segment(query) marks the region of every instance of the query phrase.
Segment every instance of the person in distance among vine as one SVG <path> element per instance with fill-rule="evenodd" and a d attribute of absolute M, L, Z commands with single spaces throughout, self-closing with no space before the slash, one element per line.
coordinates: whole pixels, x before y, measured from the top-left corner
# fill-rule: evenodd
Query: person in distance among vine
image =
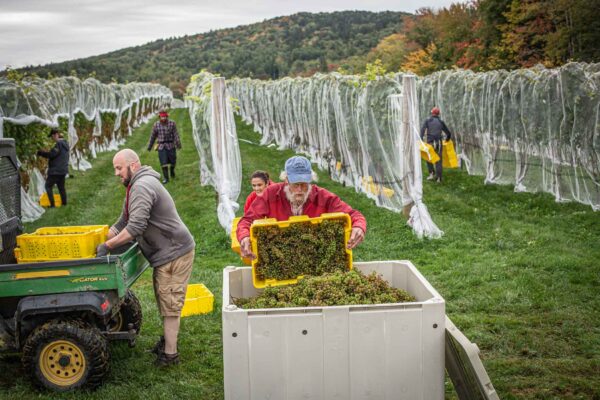
<path fill-rule="evenodd" d="M 427 162 L 427 166 L 429 173 L 427 180 L 436 180 L 436 182 L 441 183 L 442 179 L 442 141 L 451 139 L 452 134 L 444 122 L 440 117 L 440 110 L 437 106 L 431 109 L 431 116 L 427 119 L 426 119 L 421 128 L 421 139 L 432 146 L 439 157 L 439 161 L 435 163 L 435 170 L 433 164 Z"/>
<path fill-rule="evenodd" d="M 53 192 L 53 185 L 57 186 L 60 194 L 61 200 L 63 206 L 67 205 L 67 195 L 65 185 L 65 178 L 68 173 L 69 159 L 69 145 L 62 137 L 59 130 L 52 128 L 48 136 L 55 142 L 54 147 L 48 151 L 41 150 L 37 151 L 37 155 L 43 157 L 48 158 L 48 166 L 47 177 L 45 185 L 45 189 L 48 196 L 51 208 L 55 207 Z"/>
<path fill-rule="evenodd" d="M 182 148 L 180 139 L 175 122 L 168 119 L 168 113 L 163 110 L 159 112 L 159 120 L 153 126 L 148 148 L 148 152 L 152 150 L 155 140 L 158 144 L 157 150 L 163 174 L 163 178 L 162 183 L 165 184 L 169 182 L 169 166 L 171 179 L 175 179 L 175 169 L 177 158 L 176 150 Z"/>

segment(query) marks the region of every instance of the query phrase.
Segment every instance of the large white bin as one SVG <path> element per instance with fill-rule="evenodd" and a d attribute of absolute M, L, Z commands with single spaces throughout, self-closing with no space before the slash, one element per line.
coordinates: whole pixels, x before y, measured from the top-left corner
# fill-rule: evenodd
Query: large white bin
<path fill-rule="evenodd" d="M 394 287 L 404 289 L 418 299 L 412 303 L 374 305 L 242 310 L 234 305 L 232 299 L 257 295 L 260 290 L 253 288 L 251 267 L 228 267 L 224 269 L 222 318 L 223 322 L 224 379 L 225 399 L 271 400 L 314 399 L 368 400 L 373 399 L 435 400 L 444 398 L 444 355 L 445 301 L 409 261 L 356 262 L 353 267 L 365 273 L 376 271 Z"/>

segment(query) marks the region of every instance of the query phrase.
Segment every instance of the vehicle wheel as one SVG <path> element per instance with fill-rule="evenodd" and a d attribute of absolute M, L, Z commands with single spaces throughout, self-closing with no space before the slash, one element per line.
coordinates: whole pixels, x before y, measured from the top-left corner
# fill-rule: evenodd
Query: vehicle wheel
<path fill-rule="evenodd" d="M 131 290 L 127 290 L 126 294 L 120 307 L 119 313 L 111 321 L 108 327 L 108 331 L 115 332 L 128 331 L 128 325 L 133 323 L 133 328 L 138 335 L 142 324 L 142 309 L 139 300 Z"/>
<path fill-rule="evenodd" d="M 36 328 L 28 337 L 23 348 L 22 362 L 25 370 L 29 372 L 36 383 L 56 391 L 66 391 L 83 387 L 91 389 L 98 387 L 109 371 L 109 356 L 107 340 L 103 337 L 99 329 L 81 320 L 53 320 Z"/>

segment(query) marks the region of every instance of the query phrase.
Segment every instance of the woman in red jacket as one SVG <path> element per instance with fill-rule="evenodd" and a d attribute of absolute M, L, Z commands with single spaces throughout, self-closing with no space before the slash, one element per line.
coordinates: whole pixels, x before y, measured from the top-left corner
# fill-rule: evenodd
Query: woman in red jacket
<path fill-rule="evenodd" d="M 264 191 L 272 182 L 269 178 L 269 174 L 265 171 L 257 170 L 251 176 L 251 184 L 253 191 L 247 198 L 244 207 L 244 214 L 247 212 L 251 205 L 256 199 L 259 195 L 260 197 Z"/>

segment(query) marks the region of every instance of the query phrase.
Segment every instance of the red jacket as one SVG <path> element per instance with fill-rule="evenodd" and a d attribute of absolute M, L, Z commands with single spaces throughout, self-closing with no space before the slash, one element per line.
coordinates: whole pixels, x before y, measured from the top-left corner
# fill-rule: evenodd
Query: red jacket
<path fill-rule="evenodd" d="M 257 197 L 257 193 L 253 191 L 253 192 L 250 193 L 247 198 L 244 207 L 244 213 L 245 215 L 248 211 L 251 205 Z"/>
<path fill-rule="evenodd" d="M 251 205 L 257 197 L 258 196 L 256 192 L 254 191 L 252 191 L 248 196 L 245 203 L 244 208 L 244 215 L 248 211 Z M 270 180 L 269 179 L 269 184 L 266 186 L 269 186 L 273 184 L 274 182 Z"/>
<path fill-rule="evenodd" d="M 264 218 L 275 218 L 279 221 L 288 220 L 292 215 L 291 206 L 284 191 L 285 183 L 277 183 L 269 185 L 262 194 L 255 199 L 248 210 L 238 223 L 237 232 L 238 241 L 240 242 L 246 237 L 250 235 L 250 226 L 254 220 Z M 366 234 L 366 220 L 360 212 L 354 209 L 344 202 L 336 195 L 323 188 L 313 184 L 308 198 L 303 208 L 303 215 L 310 217 L 319 217 L 322 213 L 343 212 L 349 214 L 351 218 L 353 228 L 361 228 Z"/>

